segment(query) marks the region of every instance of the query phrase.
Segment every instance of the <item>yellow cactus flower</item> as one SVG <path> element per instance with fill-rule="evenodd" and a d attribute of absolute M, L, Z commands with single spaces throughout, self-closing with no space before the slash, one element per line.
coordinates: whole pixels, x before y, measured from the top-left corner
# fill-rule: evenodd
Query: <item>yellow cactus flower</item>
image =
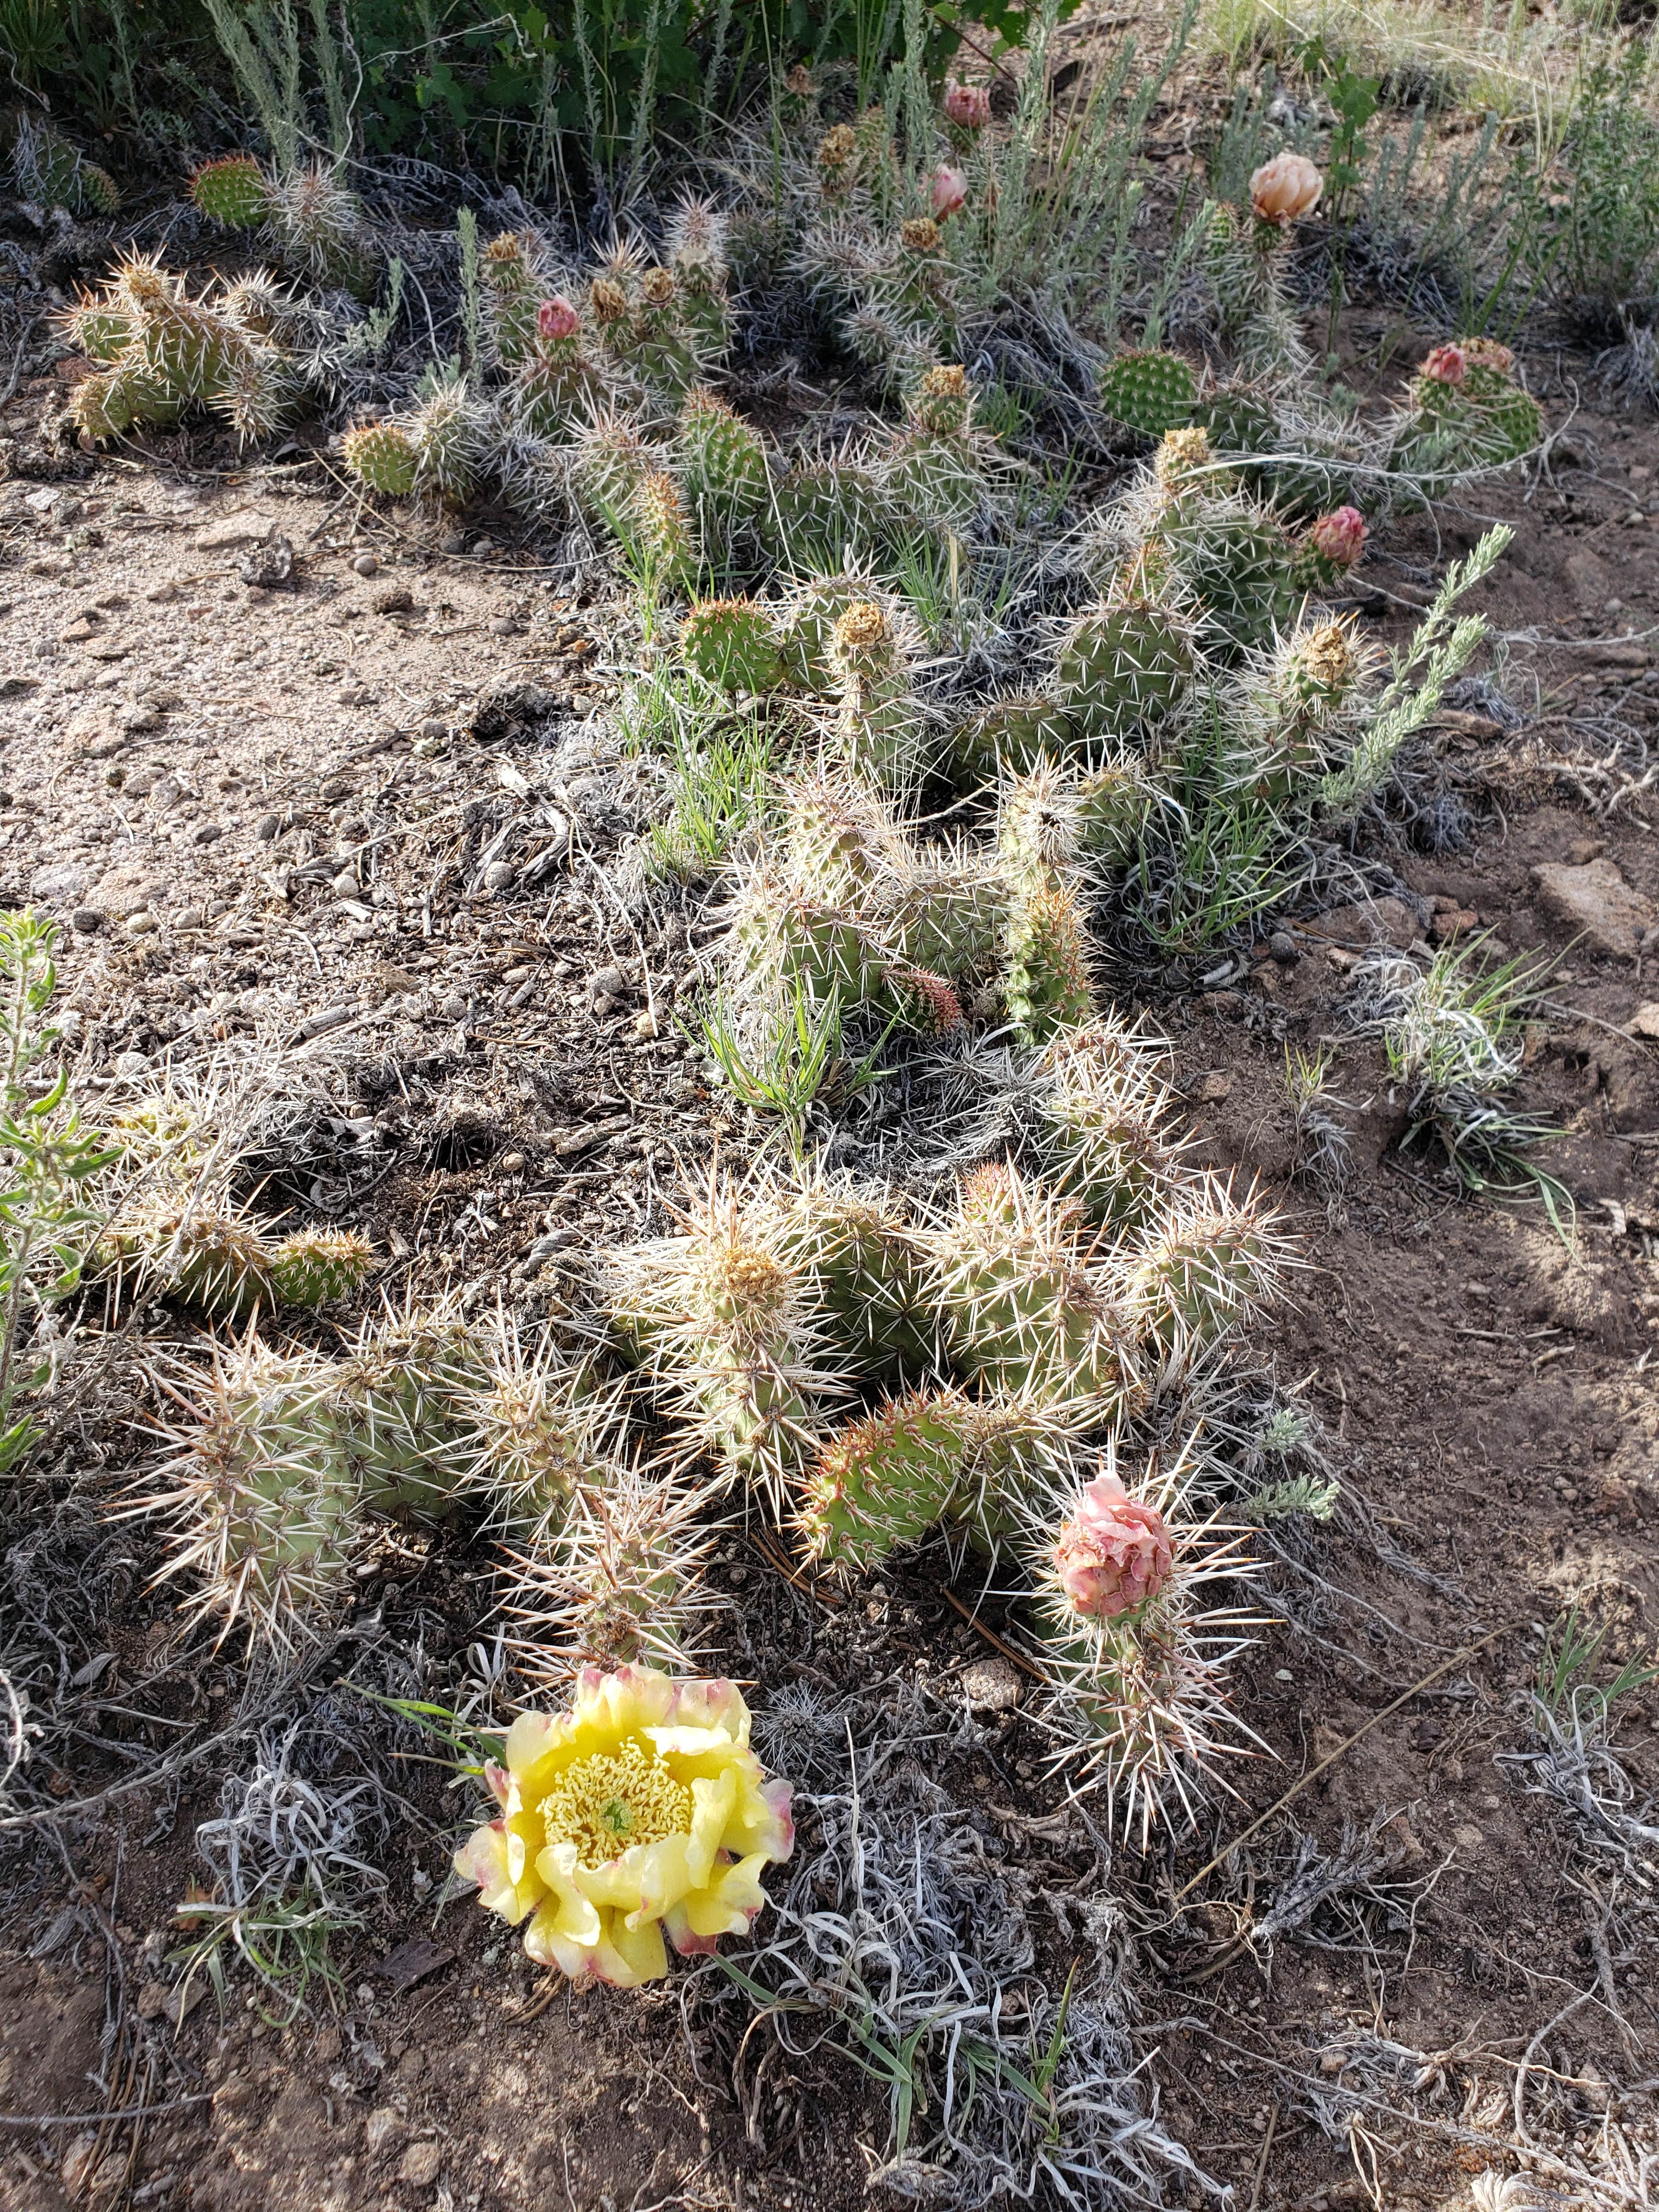
<path fill-rule="evenodd" d="M 676 1680 L 653 1669 L 624 1666 L 610 1674 L 583 1668 L 568 1715 L 521 1714 L 506 1737 L 503 1765 L 485 1769 L 501 1816 L 476 1831 L 454 1857 L 457 1872 L 478 1884 L 479 1901 L 515 1927 L 528 1919 L 524 1948 L 538 1962 L 559 1967 L 574 1980 L 634 1987 L 666 1974 L 665 1934 L 679 1954 L 712 1953 L 720 1935 L 744 1933 L 767 1901 L 759 1879 L 763 1867 L 788 1858 L 794 1841 L 788 1783 L 766 1780 L 749 1743 L 750 1715 L 731 1681 Z"/>

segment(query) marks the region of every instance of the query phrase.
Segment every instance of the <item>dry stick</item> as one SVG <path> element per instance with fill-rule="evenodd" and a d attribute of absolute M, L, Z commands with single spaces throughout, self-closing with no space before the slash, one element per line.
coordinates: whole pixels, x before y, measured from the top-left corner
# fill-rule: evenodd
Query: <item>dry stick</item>
<path fill-rule="evenodd" d="M 1243 1844 L 1250 1838 L 1289 1804 L 1324 1771 L 1347 1753 L 1376 1725 L 1451 1669 L 1469 1660 L 1507 1632 L 1502 1626 L 1430 1672 L 1366 1721 L 1362 1726 L 1304 1775 L 1295 1784 L 1210 1861 L 1175 1894 L 1172 1904 L 1178 1903 Z"/>
<path fill-rule="evenodd" d="M 942 1588 L 939 1593 L 971 1627 L 1012 1663 L 1036 1680 L 1042 1681 L 1047 1680 L 1042 1668 L 988 1626 L 950 1589 Z"/>
<path fill-rule="evenodd" d="M 1266 2172 L 1277 2128 L 1279 2113 L 1279 2104 L 1275 2101 L 1271 2105 L 1261 2154 L 1255 2171 L 1247 2212 L 1257 2212 Z"/>

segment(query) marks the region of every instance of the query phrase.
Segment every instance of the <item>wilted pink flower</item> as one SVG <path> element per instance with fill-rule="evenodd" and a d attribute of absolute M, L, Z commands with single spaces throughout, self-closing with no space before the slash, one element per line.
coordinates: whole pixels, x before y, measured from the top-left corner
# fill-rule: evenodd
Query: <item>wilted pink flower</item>
<path fill-rule="evenodd" d="M 990 94 L 986 88 L 952 82 L 948 85 L 943 103 L 945 114 L 950 122 L 966 131 L 980 131 L 991 120 Z"/>
<path fill-rule="evenodd" d="M 1498 341 L 1485 337 L 1462 339 L 1458 343 L 1468 368 L 1482 368 L 1506 376 L 1513 371 L 1515 358 L 1512 349 Z"/>
<path fill-rule="evenodd" d="M 941 165 L 933 172 L 931 182 L 931 204 L 933 215 L 936 220 L 943 220 L 960 210 L 965 204 L 967 194 L 967 179 L 962 172 L 948 165 Z"/>
<path fill-rule="evenodd" d="M 1323 178 L 1316 165 L 1304 155 L 1288 151 L 1280 153 L 1255 170 L 1249 181 L 1253 211 L 1259 221 L 1284 228 L 1311 211 L 1322 192 Z"/>
<path fill-rule="evenodd" d="M 1352 505 L 1346 505 L 1315 520 L 1308 535 L 1315 550 L 1331 566 L 1342 569 L 1351 568 L 1359 559 L 1368 531 L 1361 513 Z"/>
<path fill-rule="evenodd" d="M 572 337 L 580 326 L 580 318 L 574 307 L 561 295 L 541 301 L 537 311 L 537 327 L 542 338 L 550 342 L 557 342 Z"/>
<path fill-rule="evenodd" d="M 1172 1572 L 1172 1550 L 1163 1517 L 1154 1507 L 1130 1498 L 1116 1476 L 1103 1473 L 1083 1490 L 1075 1516 L 1064 1523 L 1052 1558 L 1061 1589 L 1077 1612 L 1091 1619 L 1112 1620 L 1134 1611 L 1164 1588 Z"/>
<path fill-rule="evenodd" d="M 1464 349 L 1456 343 L 1446 343 L 1433 349 L 1421 363 L 1419 373 L 1424 379 L 1452 386 L 1462 386 L 1468 374 L 1468 357 Z"/>

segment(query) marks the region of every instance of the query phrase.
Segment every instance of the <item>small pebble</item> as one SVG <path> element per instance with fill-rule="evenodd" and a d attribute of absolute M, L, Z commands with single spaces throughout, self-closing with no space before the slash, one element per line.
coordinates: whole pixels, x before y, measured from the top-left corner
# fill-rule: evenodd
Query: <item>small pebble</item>
<path fill-rule="evenodd" d="M 521 627 L 515 620 L 506 617 L 499 617 L 491 619 L 488 625 L 489 633 L 501 637 L 516 635 Z"/>
<path fill-rule="evenodd" d="M 1288 932 L 1278 931 L 1272 933 L 1268 940 L 1268 951 L 1271 957 L 1276 963 L 1284 965 L 1293 964 L 1299 957 L 1299 951 L 1295 939 Z"/>
<path fill-rule="evenodd" d="M 612 965 L 604 967 L 594 972 L 590 980 L 590 988 L 594 998 L 620 999 L 628 992 L 628 979 L 621 968 Z"/>
<path fill-rule="evenodd" d="M 464 534 L 458 532 L 450 532 L 440 542 L 440 550 L 446 555 L 459 555 L 466 550 L 466 541 Z"/>
<path fill-rule="evenodd" d="M 355 574 L 362 578 L 372 578 L 379 573 L 380 565 L 374 553 L 366 551 L 358 555 L 352 562 L 351 566 Z"/>
<path fill-rule="evenodd" d="M 475 539 L 471 547 L 471 551 L 474 556 L 482 556 L 493 553 L 495 549 L 494 542 L 488 535 L 483 535 Z"/>
<path fill-rule="evenodd" d="M 361 888 L 357 877 L 350 869 L 343 870 L 332 881 L 331 888 L 336 896 L 355 897 L 359 894 Z"/>
<path fill-rule="evenodd" d="M 139 937 L 155 933 L 160 927 L 157 918 L 147 909 L 141 909 L 128 916 L 125 925 L 125 932 L 129 936 Z"/>
<path fill-rule="evenodd" d="M 85 934 L 94 933 L 103 927 L 105 917 L 101 910 L 91 908 L 82 908 L 74 910 L 71 915 L 71 926 L 77 933 Z"/>
<path fill-rule="evenodd" d="M 370 604 L 375 612 L 386 614 L 412 610 L 414 605 L 413 593 L 407 586 L 394 583 L 386 585 L 371 595 Z"/>
<path fill-rule="evenodd" d="M 192 932 L 199 930 L 204 926 L 204 918 L 201 912 L 194 908 L 186 908 L 175 917 L 174 927 L 178 932 Z"/>
<path fill-rule="evenodd" d="M 499 1167 L 501 1173 L 510 1175 L 521 1172 L 525 1164 L 524 1154 L 515 1152 L 511 1152 L 503 1156 L 499 1162 Z"/>
<path fill-rule="evenodd" d="M 483 886 L 488 892 L 499 893 L 509 889 L 517 880 L 517 870 L 511 862 L 498 860 L 489 864 L 483 872 Z"/>
<path fill-rule="evenodd" d="M 648 1007 L 638 1016 L 635 1024 L 635 1033 L 642 1039 L 654 1039 L 660 1034 L 660 1028 L 658 1015 Z"/>
<path fill-rule="evenodd" d="M 137 1079 L 149 1073 L 149 1063 L 146 1055 L 136 1050 L 128 1050 L 115 1056 L 112 1065 L 117 1075 L 127 1079 Z"/>
<path fill-rule="evenodd" d="M 256 825 L 255 835 L 258 841 L 263 843 L 273 842 L 280 833 L 282 825 L 280 815 L 275 812 L 267 812 L 259 818 Z"/>

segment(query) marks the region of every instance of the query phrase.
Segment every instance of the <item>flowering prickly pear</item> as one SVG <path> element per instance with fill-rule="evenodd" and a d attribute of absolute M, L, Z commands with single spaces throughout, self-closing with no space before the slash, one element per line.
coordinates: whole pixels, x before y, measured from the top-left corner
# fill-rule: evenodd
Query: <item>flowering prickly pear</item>
<path fill-rule="evenodd" d="M 526 361 L 533 349 L 542 307 L 545 304 L 539 270 L 540 252 L 537 241 L 528 234 L 505 232 L 487 242 L 479 257 L 480 296 L 491 355 L 496 365 L 511 370 Z"/>
<path fill-rule="evenodd" d="M 1538 404 L 1510 375 L 1514 360 L 1508 349 L 1485 339 L 1443 344 L 1427 355 L 1408 390 L 1407 411 L 1397 429 L 1390 465 L 1428 496 L 1440 495 L 1462 476 L 1508 465 L 1534 447 L 1542 435 L 1543 418 Z"/>
<path fill-rule="evenodd" d="M 1200 638 L 1212 649 L 1228 655 L 1266 635 L 1289 614 L 1300 593 L 1295 550 L 1273 513 L 1237 495 L 1174 513 L 1160 527 L 1160 540 L 1177 577 L 1196 604 Z"/>
<path fill-rule="evenodd" d="M 843 198 L 850 192 L 858 177 L 859 134 L 846 123 L 833 125 L 819 141 L 816 159 L 820 186 L 826 198 Z"/>
<path fill-rule="evenodd" d="M 965 133 L 976 133 L 983 130 L 991 121 L 991 103 L 989 90 L 982 86 L 964 84 L 951 81 L 947 87 L 942 105 L 947 121 Z"/>
<path fill-rule="evenodd" d="M 1171 1545 L 1163 1516 L 1155 1506 L 1131 1498 L 1116 1474 L 1103 1472 L 1081 1491 L 1072 1515 L 1062 1523 L 1054 1547 L 1053 1569 L 1055 1581 L 1066 1602 L 1082 1618 L 1095 1620 L 1121 1620 L 1141 1612 L 1169 1584 L 1173 1567 Z"/>
<path fill-rule="evenodd" d="M 804 1485 L 799 1522 L 812 1558 L 856 1572 L 868 1570 L 901 1543 L 918 1540 L 943 1516 L 962 1465 L 972 1407 L 958 1392 L 934 1389 L 886 1403 L 837 1432 L 823 1445 Z"/>
<path fill-rule="evenodd" d="M 765 603 L 742 598 L 694 601 L 680 628 L 680 646 L 685 662 L 707 680 L 732 692 L 762 693 L 777 687 L 783 672 L 772 614 Z"/>
<path fill-rule="evenodd" d="M 929 180 L 929 195 L 931 212 L 934 220 L 942 222 L 959 212 L 966 204 L 968 185 L 963 171 L 947 164 L 941 164 L 933 173 Z"/>
<path fill-rule="evenodd" d="M 878 588 L 869 576 L 850 570 L 809 577 L 785 602 L 784 658 L 789 680 L 803 690 L 825 695 L 833 689 L 836 678 L 829 655 L 835 623 L 857 602 L 880 598 Z"/>
<path fill-rule="evenodd" d="M 348 1293 L 363 1281 L 374 1266 L 373 1249 L 362 1237 L 343 1230 L 316 1229 L 296 1232 L 278 1243 L 270 1254 L 270 1276 L 275 1296 L 282 1304 L 313 1308 Z"/>
<path fill-rule="evenodd" d="M 1102 373 L 1096 391 L 1107 416 L 1147 437 L 1160 440 L 1167 431 L 1191 422 L 1197 398 L 1197 379 L 1191 367 L 1182 357 L 1170 352 L 1128 350 L 1116 356 Z"/>
<path fill-rule="evenodd" d="M 1252 213 L 1259 223 L 1283 230 L 1313 210 L 1322 192 L 1323 179 L 1316 166 L 1304 155 L 1286 149 L 1257 168 L 1249 179 Z"/>
<path fill-rule="evenodd" d="M 1294 373 L 1306 368 L 1308 355 L 1284 289 L 1281 270 L 1283 228 L 1278 215 L 1243 216 L 1228 206 L 1212 209 L 1206 240 L 1206 266 L 1217 306 L 1222 337 L 1246 373 Z M 1289 179 L 1283 192 L 1276 184 L 1264 204 L 1289 210 L 1295 206 L 1298 192 Z"/>
<path fill-rule="evenodd" d="M 583 427 L 575 441 L 575 479 L 586 499 L 608 520 L 623 515 L 647 474 L 663 465 L 663 450 L 647 442 L 635 422 L 615 415 L 604 416 Z"/>
<path fill-rule="evenodd" d="M 346 432 L 342 441 L 342 457 L 345 466 L 367 489 L 387 497 L 407 498 L 414 493 L 418 456 L 405 428 L 393 421 L 362 424 Z"/>
<path fill-rule="evenodd" d="M 854 769 L 868 773 L 890 787 L 907 787 L 917 768 L 918 716 L 910 694 L 898 633 L 884 608 L 875 600 L 854 601 L 836 622 L 830 635 L 829 659 L 839 690 L 838 735 L 845 757 Z"/>
<path fill-rule="evenodd" d="M 1368 532 L 1363 516 L 1352 506 L 1345 505 L 1317 519 L 1310 527 L 1299 550 L 1299 563 L 1310 585 L 1332 586 L 1346 576 L 1359 562 Z"/>
<path fill-rule="evenodd" d="M 973 424 L 974 393 L 964 370 L 959 365 L 938 365 L 927 369 L 910 394 L 907 410 L 913 424 L 919 429 L 939 435 L 964 436 Z"/>
<path fill-rule="evenodd" d="M 191 178 L 190 193 L 193 204 L 210 220 L 235 229 L 255 229 L 269 217 L 271 203 L 270 185 L 259 163 L 251 155 L 233 155 L 209 161 L 199 167 Z"/>

